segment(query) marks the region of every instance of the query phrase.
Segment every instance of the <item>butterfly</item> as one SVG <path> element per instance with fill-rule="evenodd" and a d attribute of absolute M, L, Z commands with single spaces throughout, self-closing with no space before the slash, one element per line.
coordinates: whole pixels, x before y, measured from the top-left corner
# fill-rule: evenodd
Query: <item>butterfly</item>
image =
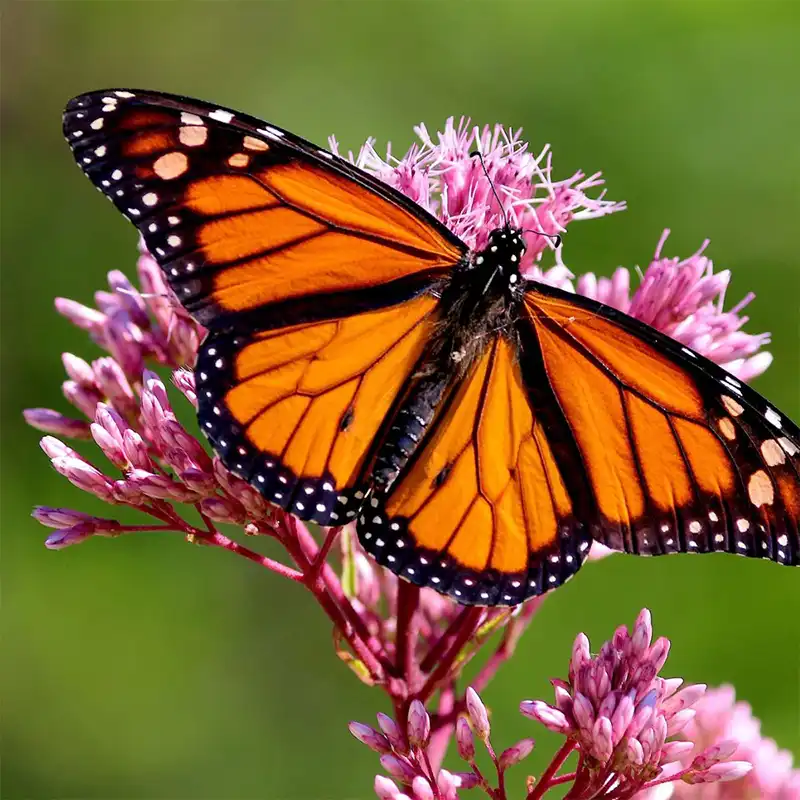
<path fill-rule="evenodd" d="M 345 160 L 263 120 L 200 101 L 147 91 L 106 90 L 75 97 L 66 107 L 63 130 L 76 161 L 95 186 L 135 225 L 184 307 L 209 330 L 195 365 L 199 425 L 226 466 L 256 487 L 267 500 L 302 519 L 330 527 L 354 522 L 361 544 L 380 564 L 417 585 L 430 587 L 464 604 L 512 606 L 562 584 L 580 568 L 593 541 L 637 555 L 724 551 L 795 565 L 800 561 L 800 431 L 788 418 L 725 370 L 670 338 L 615 309 L 521 276 L 524 234 L 509 224 L 490 232 L 486 247 L 474 253 L 428 211 Z"/>

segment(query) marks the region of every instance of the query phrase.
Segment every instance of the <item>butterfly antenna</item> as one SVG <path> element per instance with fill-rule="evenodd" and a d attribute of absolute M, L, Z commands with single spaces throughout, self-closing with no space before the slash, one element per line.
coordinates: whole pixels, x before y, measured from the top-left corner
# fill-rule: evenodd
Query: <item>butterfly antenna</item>
<path fill-rule="evenodd" d="M 471 157 L 477 157 L 481 164 L 482 168 L 503 216 L 505 229 L 510 230 L 509 222 L 506 210 L 502 202 L 494 184 L 488 172 L 481 152 L 477 150 L 470 154 Z"/>
<path fill-rule="evenodd" d="M 545 232 L 535 229 L 524 229 L 522 233 L 528 232 L 532 232 L 543 237 L 553 240 L 553 245 L 556 250 L 561 246 L 563 240 L 561 234 L 549 234 Z"/>

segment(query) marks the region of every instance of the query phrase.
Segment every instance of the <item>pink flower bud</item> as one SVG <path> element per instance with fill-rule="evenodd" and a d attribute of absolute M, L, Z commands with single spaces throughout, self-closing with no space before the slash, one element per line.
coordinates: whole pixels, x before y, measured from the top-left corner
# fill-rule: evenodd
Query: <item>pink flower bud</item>
<path fill-rule="evenodd" d="M 397 756 L 392 754 L 385 754 L 380 757 L 380 762 L 385 771 L 394 777 L 406 783 L 410 784 L 416 775 L 416 772 L 406 759 Z"/>
<path fill-rule="evenodd" d="M 403 752 L 407 749 L 407 743 L 405 737 L 393 719 L 387 715 L 379 712 L 377 718 L 379 726 L 396 751 Z"/>
<path fill-rule="evenodd" d="M 56 531 L 48 536 L 45 541 L 46 548 L 52 550 L 59 550 L 81 542 L 93 535 L 94 531 L 91 525 L 78 524 L 74 526 Z"/>
<path fill-rule="evenodd" d="M 114 360 L 123 374 L 135 380 L 139 379 L 144 368 L 144 352 L 140 342 L 134 334 L 134 330 L 126 320 L 122 319 L 120 314 L 115 314 L 108 319 L 105 331 L 105 338 L 106 344 Z M 112 395 L 106 394 L 112 400 Z"/>
<path fill-rule="evenodd" d="M 470 763 L 474 760 L 475 754 L 474 738 L 469 723 L 465 717 L 460 716 L 457 720 L 455 734 L 457 747 L 459 755 L 463 760 Z"/>
<path fill-rule="evenodd" d="M 116 502 L 123 503 L 134 506 L 140 506 L 148 504 L 151 498 L 141 492 L 138 488 L 131 484 L 126 480 L 118 480 L 114 482 L 112 491 Z"/>
<path fill-rule="evenodd" d="M 89 363 L 83 359 L 71 353 L 62 353 L 62 362 L 69 378 L 78 384 L 90 389 L 97 389 L 95 381 L 94 373 Z"/>
<path fill-rule="evenodd" d="M 642 656 L 649 646 L 652 639 L 653 632 L 651 615 L 649 609 L 643 609 L 638 616 L 634 626 L 632 640 L 633 652 Z"/>
<path fill-rule="evenodd" d="M 367 725 L 354 721 L 349 723 L 348 728 L 353 736 L 375 752 L 380 753 L 387 753 L 391 752 L 391 746 L 388 739 L 382 734 Z"/>
<path fill-rule="evenodd" d="M 534 701 L 522 701 L 520 704 L 520 712 L 524 715 L 536 720 L 542 724 L 551 731 L 562 734 L 567 734 L 572 732 L 572 726 L 564 713 L 550 706 L 542 701 L 536 700 Z"/>
<path fill-rule="evenodd" d="M 111 480 L 89 463 L 81 459 L 70 456 L 61 456 L 52 459 L 52 465 L 58 472 L 66 477 L 71 483 L 84 491 L 91 493 L 108 502 L 114 502 L 113 485 Z"/>
<path fill-rule="evenodd" d="M 36 506 L 32 512 L 31 516 L 42 524 L 52 528 L 56 528 L 69 527 L 83 522 L 94 521 L 102 521 L 101 518 L 97 518 L 83 512 L 65 508 L 41 506 Z M 108 520 L 110 523 L 114 521 Z"/>
<path fill-rule="evenodd" d="M 122 435 L 122 446 L 126 457 L 131 465 L 136 468 L 148 471 L 153 471 L 154 466 L 148 454 L 146 445 L 141 435 L 136 431 L 129 428 L 124 431 Z"/>
<path fill-rule="evenodd" d="M 690 741 L 672 741 L 665 744 L 662 750 L 662 755 L 661 759 L 662 763 L 667 763 L 680 760 L 694 749 L 694 743 Z"/>
<path fill-rule="evenodd" d="M 602 762 L 606 761 L 610 758 L 613 751 L 612 730 L 610 721 L 604 717 L 596 720 L 592 730 L 592 752 L 595 757 Z"/>
<path fill-rule="evenodd" d="M 128 476 L 128 483 L 146 495 L 156 499 L 165 499 L 180 502 L 195 502 L 200 499 L 197 494 L 168 477 L 152 473 L 139 469 L 133 469 Z"/>
<path fill-rule="evenodd" d="M 201 495 L 210 496 L 215 494 L 219 487 L 213 475 L 200 469 L 190 468 L 179 473 L 179 478 L 189 488 Z"/>
<path fill-rule="evenodd" d="M 668 727 L 668 735 L 672 736 L 682 731 L 685 727 L 694 717 L 696 712 L 691 708 L 687 708 L 676 713 L 667 721 Z"/>
<path fill-rule="evenodd" d="M 434 792 L 428 780 L 422 776 L 418 776 L 413 779 L 411 786 L 415 800 L 434 800 Z"/>
<path fill-rule="evenodd" d="M 466 691 L 466 706 L 472 725 L 473 730 L 478 737 L 485 742 L 488 740 L 490 733 L 490 725 L 487 711 L 482 701 L 477 693 L 472 687 L 468 687 Z"/>
<path fill-rule="evenodd" d="M 67 401 L 89 418 L 94 418 L 98 402 L 101 400 L 101 395 L 93 389 L 87 388 L 72 381 L 66 381 L 62 383 L 62 392 Z"/>
<path fill-rule="evenodd" d="M 62 456 L 71 456 L 77 458 L 81 458 L 78 453 L 53 436 L 45 436 L 40 441 L 40 447 L 46 454 L 51 459 Z"/>
<path fill-rule="evenodd" d="M 576 638 L 573 647 L 569 670 L 569 677 L 570 683 L 574 684 L 576 678 L 581 668 L 591 660 L 591 655 L 589 641 L 585 634 L 581 633 Z"/>
<path fill-rule="evenodd" d="M 379 800 L 397 800 L 401 796 L 400 791 L 394 782 L 390 779 L 381 775 L 375 776 L 374 789 Z"/>
<path fill-rule="evenodd" d="M 200 506 L 202 512 L 211 519 L 217 522 L 233 524 L 243 524 L 246 518 L 246 514 L 244 508 L 238 503 L 230 498 L 214 497 L 210 497 L 201 501 Z"/>
<path fill-rule="evenodd" d="M 665 714 L 669 716 L 676 714 L 677 712 L 695 705 L 705 693 L 707 688 L 705 684 L 692 684 L 684 687 L 662 702 L 662 706 Z"/>
<path fill-rule="evenodd" d="M 125 373 L 119 363 L 112 358 L 104 357 L 94 360 L 93 365 L 96 381 L 102 393 L 116 409 L 125 414 L 134 414 L 136 410 L 136 404 L 133 391 Z"/>
<path fill-rule="evenodd" d="M 102 332 L 105 326 L 106 320 L 106 316 L 101 312 L 69 299 L 59 297 L 55 299 L 55 307 L 57 311 L 75 325 L 82 329 L 96 334 Z"/>
<path fill-rule="evenodd" d="M 650 649 L 648 656 L 651 662 L 653 668 L 656 673 L 662 669 L 668 657 L 670 648 L 670 641 L 664 637 L 660 637 Z"/>
<path fill-rule="evenodd" d="M 430 718 L 422 702 L 416 699 L 411 702 L 409 707 L 407 725 L 408 738 L 412 747 L 422 748 L 426 747 L 430 736 Z"/>
<path fill-rule="evenodd" d="M 207 472 L 212 471 L 212 459 L 200 443 L 186 431 L 180 423 L 173 419 L 166 419 L 162 428 L 162 436 L 176 448 L 184 453 L 195 466 Z"/>
<path fill-rule="evenodd" d="M 524 760 L 532 751 L 535 745 L 535 740 L 531 738 L 527 738 L 520 741 L 503 751 L 499 758 L 499 766 L 502 771 Z"/>
<path fill-rule="evenodd" d="M 32 408 L 23 410 L 23 416 L 27 424 L 41 431 L 67 437 L 84 439 L 89 438 L 89 423 L 83 420 L 67 417 L 54 410 L 43 408 Z"/>
<path fill-rule="evenodd" d="M 626 751 L 627 759 L 632 765 L 640 766 L 644 764 L 645 760 L 644 750 L 638 739 L 634 738 L 628 738 L 626 745 Z"/>
<path fill-rule="evenodd" d="M 634 705 L 632 697 L 632 692 L 629 692 L 621 698 L 611 718 L 614 743 L 618 743 L 626 734 L 634 714 Z"/>
<path fill-rule="evenodd" d="M 555 706 L 564 713 L 571 712 L 572 704 L 572 697 L 569 686 L 565 682 L 558 679 L 554 679 L 550 682 L 553 684 L 555 693 Z"/>
<path fill-rule="evenodd" d="M 637 706 L 632 719 L 627 728 L 627 735 L 632 736 L 638 736 L 645 726 L 649 724 L 654 715 L 657 701 L 656 695 L 654 691 L 650 691 L 641 702 Z"/>
<path fill-rule="evenodd" d="M 448 770 L 441 769 L 437 777 L 437 786 L 441 800 L 458 800 L 457 792 L 458 784 L 454 776 Z"/>
<path fill-rule="evenodd" d="M 114 292 L 117 300 L 121 307 L 125 309 L 132 321 L 141 328 L 149 328 L 150 322 L 146 305 L 139 292 L 122 272 L 118 270 L 108 272 L 108 279 L 109 285 Z"/>
<path fill-rule="evenodd" d="M 109 460 L 116 466 L 122 469 L 127 468 L 128 462 L 122 447 L 121 442 L 108 433 L 105 428 L 96 423 L 91 423 L 90 430 L 95 441 Z"/>
<path fill-rule="evenodd" d="M 691 764 L 693 770 L 701 771 L 709 769 L 713 765 L 730 758 L 736 751 L 740 744 L 737 741 L 728 739 L 706 748 L 702 753 L 695 757 Z"/>
<path fill-rule="evenodd" d="M 575 696 L 573 700 L 572 712 L 575 719 L 579 726 L 587 731 L 591 729 L 594 724 L 595 719 L 592 704 L 584 695 L 578 692 Z"/>
<path fill-rule="evenodd" d="M 198 408 L 198 403 L 195 384 L 194 375 L 191 371 L 184 369 L 178 369 L 173 372 L 172 377 L 173 384 L 178 388 L 195 408 Z"/>
<path fill-rule="evenodd" d="M 157 374 L 149 370 L 143 371 L 143 380 L 145 389 L 156 401 L 164 412 L 172 412 L 166 388 L 163 382 Z"/>
<path fill-rule="evenodd" d="M 737 780 L 748 774 L 754 768 L 751 763 L 744 761 L 730 761 L 713 765 L 709 769 L 699 772 L 690 772 L 681 779 L 688 784 L 721 782 L 725 782 Z"/>
<path fill-rule="evenodd" d="M 471 772 L 453 772 L 451 776 L 458 789 L 468 789 L 475 788 L 480 785 L 480 780 L 477 775 Z"/>

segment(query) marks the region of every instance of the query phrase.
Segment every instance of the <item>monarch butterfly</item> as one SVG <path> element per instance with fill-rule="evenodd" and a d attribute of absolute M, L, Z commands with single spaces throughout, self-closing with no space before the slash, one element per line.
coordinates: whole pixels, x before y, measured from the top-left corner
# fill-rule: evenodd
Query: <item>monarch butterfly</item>
<path fill-rule="evenodd" d="M 151 92 L 108 90 L 77 96 L 66 107 L 63 130 L 81 169 L 138 229 L 184 307 L 209 329 L 196 364 L 199 424 L 226 465 L 276 506 L 326 527 L 354 521 L 361 543 L 378 562 L 415 584 L 434 588 L 465 604 L 512 605 L 560 585 L 579 569 L 593 540 L 636 555 L 724 551 L 797 565 L 800 558 L 800 433 L 796 425 L 721 368 L 649 326 L 598 302 L 523 278 L 518 267 L 526 246 L 521 231 L 508 225 L 489 232 L 487 247 L 475 253 L 427 211 L 354 165 L 269 123 L 197 100 Z"/>

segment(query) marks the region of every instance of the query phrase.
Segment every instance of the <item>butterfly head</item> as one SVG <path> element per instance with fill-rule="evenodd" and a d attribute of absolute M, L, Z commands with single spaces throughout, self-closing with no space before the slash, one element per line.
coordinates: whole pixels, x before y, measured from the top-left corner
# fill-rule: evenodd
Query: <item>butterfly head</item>
<path fill-rule="evenodd" d="M 486 246 L 475 254 L 473 258 L 473 266 L 482 273 L 486 274 L 488 282 L 487 287 L 497 279 L 512 289 L 520 283 L 520 264 L 526 248 L 525 242 L 521 230 L 509 227 L 494 229 L 490 234 Z"/>

